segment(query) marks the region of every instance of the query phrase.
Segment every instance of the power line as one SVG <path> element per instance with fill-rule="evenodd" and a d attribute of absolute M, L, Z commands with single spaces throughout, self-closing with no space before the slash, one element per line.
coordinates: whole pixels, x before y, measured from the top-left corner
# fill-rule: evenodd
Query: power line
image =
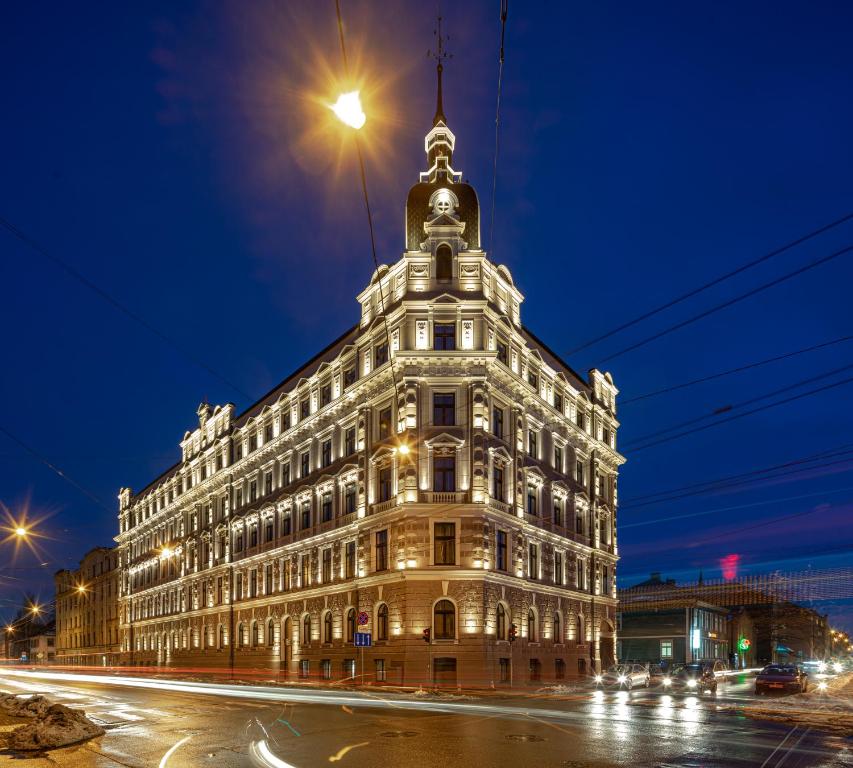
<path fill-rule="evenodd" d="M 216 370 L 192 354 L 189 350 L 122 303 L 108 292 L 90 280 L 67 262 L 50 252 L 31 237 L 0 215 L 0 224 L 21 241 L 96 294 L 103 300 L 169 345 L 192 363 L 218 379 L 250 402 L 254 401 L 253 397 Z"/>
<path fill-rule="evenodd" d="M 601 335 L 582 344 L 569 351 L 568 355 L 574 354 L 640 322 L 647 319 L 743 272 L 791 249 L 852 219 L 853 213 L 849 213 L 845 216 L 806 234 L 768 253 L 679 296 Z"/>
<path fill-rule="evenodd" d="M 116 511 L 106 505 L 98 496 L 75 480 L 68 475 L 61 469 L 48 460 L 45 456 L 13 434 L 4 427 L 0 426 L 0 431 L 26 451 L 50 469 L 64 480 L 112 515 Z"/>
<path fill-rule="evenodd" d="M 501 0 L 501 10 L 500 14 L 501 26 L 501 36 L 499 58 L 499 72 L 497 86 L 497 94 L 495 124 L 495 143 L 493 167 L 493 175 L 489 240 L 489 249 L 490 257 L 493 256 L 494 219 L 496 199 L 496 186 L 499 144 L 500 107 L 501 101 L 502 79 L 504 60 L 505 34 L 508 11 L 508 0 Z"/>
<path fill-rule="evenodd" d="M 809 396 L 853 382 L 853 377 L 833 383 L 772 403 L 708 424 L 701 426 L 642 445 L 630 450 L 629 453 L 636 453 L 642 450 L 701 431 L 760 412 Z"/>
<path fill-rule="evenodd" d="M 622 500 L 620 504 L 620 509 L 632 506 L 640 506 L 637 502 L 655 497 L 708 486 L 715 486 L 720 483 L 727 484 L 733 481 L 751 477 L 786 468 L 815 461 L 822 458 L 828 458 L 853 452 L 853 443 L 849 443 L 833 449 L 823 451 L 786 462 L 742 473 L 727 476 L 711 480 L 679 486 L 662 491 L 644 494 Z"/>
<path fill-rule="evenodd" d="M 816 350 L 853 340 L 853 336 L 843 336 L 843 337 L 759 361 L 712 374 L 696 379 L 656 390 L 624 400 L 620 400 L 620 407 L 624 407 L 629 404 L 688 387 L 779 361 L 787 359 Z"/>
<path fill-rule="evenodd" d="M 820 258 L 775 279 L 760 285 L 748 291 L 656 333 L 640 341 L 630 345 L 600 360 L 599 366 L 622 355 L 634 350 L 719 311 L 738 303 L 830 261 L 838 257 L 853 251 L 853 246 L 848 246 L 825 256 Z"/>
<path fill-rule="evenodd" d="M 853 364 L 849 364 L 811 377 L 806 378 L 794 383 L 758 396 L 753 397 L 735 404 L 728 404 L 706 414 L 684 421 L 629 441 L 623 446 L 628 448 L 632 445 L 645 442 L 651 438 L 671 432 L 734 410 L 775 396 L 794 389 L 809 383 L 823 379 L 853 368 Z"/>

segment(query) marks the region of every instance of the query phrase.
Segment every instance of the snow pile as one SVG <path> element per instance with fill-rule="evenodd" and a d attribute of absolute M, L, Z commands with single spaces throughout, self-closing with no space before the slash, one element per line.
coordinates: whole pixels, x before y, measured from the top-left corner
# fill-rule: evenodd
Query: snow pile
<path fill-rule="evenodd" d="M 536 690 L 535 694 L 564 695 L 574 694 L 583 689 L 580 685 L 575 685 L 555 684 L 553 685 L 545 686 Z"/>
<path fill-rule="evenodd" d="M 8 746 L 13 749 L 26 751 L 50 749 L 65 746 L 103 735 L 105 731 L 90 721 L 83 713 L 55 703 L 47 709 L 45 715 L 13 731 L 8 737 Z"/>
<path fill-rule="evenodd" d="M 12 694 L 0 694 L 0 710 L 7 715 L 15 717 L 26 717 L 31 718 L 44 716 L 50 706 L 50 702 L 43 696 L 39 695 L 33 695 L 29 697 L 23 697 Z"/>
<path fill-rule="evenodd" d="M 744 713 L 750 717 L 806 726 L 824 730 L 840 731 L 849 734 L 853 734 L 853 674 L 848 674 L 827 680 L 827 690 L 819 690 L 813 681 L 807 693 L 766 699 L 744 707 Z"/>

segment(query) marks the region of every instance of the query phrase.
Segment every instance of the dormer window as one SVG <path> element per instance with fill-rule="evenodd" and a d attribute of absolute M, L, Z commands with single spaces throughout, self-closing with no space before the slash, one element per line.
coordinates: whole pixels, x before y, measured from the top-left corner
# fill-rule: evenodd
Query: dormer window
<path fill-rule="evenodd" d="M 443 244 L 436 249 L 436 279 L 439 281 L 447 281 L 451 280 L 453 275 L 452 262 L 452 251 L 449 245 Z"/>

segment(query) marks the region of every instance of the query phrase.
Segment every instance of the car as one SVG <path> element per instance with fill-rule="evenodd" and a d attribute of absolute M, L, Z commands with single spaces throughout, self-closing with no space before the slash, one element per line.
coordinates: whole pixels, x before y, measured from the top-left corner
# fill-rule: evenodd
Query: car
<path fill-rule="evenodd" d="M 674 666 L 668 675 L 664 677 L 662 683 L 665 690 L 703 694 L 716 694 L 719 677 L 725 676 L 727 669 L 724 661 L 717 659 L 709 660 L 699 660 L 683 664 L 678 664 Z"/>
<path fill-rule="evenodd" d="M 755 685 L 755 695 L 760 695 L 773 692 L 784 693 L 802 693 L 808 690 L 808 674 L 802 667 L 792 664 L 769 664 L 763 668 L 756 678 Z"/>
<path fill-rule="evenodd" d="M 596 675 L 595 680 L 596 684 L 608 687 L 620 687 L 629 690 L 635 687 L 649 687 L 651 678 L 648 667 L 640 664 L 618 664 L 612 666 L 602 674 Z"/>

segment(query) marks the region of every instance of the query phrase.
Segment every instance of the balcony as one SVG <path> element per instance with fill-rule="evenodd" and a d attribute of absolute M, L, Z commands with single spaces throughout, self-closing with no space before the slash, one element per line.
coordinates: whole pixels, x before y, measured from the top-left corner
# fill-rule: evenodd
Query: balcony
<path fill-rule="evenodd" d="M 421 500 L 424 503 L 439 504 L 459 504 L 466 503 L 468 499 L 468 494 L 464 491 L 456 491 L 452 492 L 421 492 Z"/>
<path fill-rule="evenodd" d="M 488 505 L 493 508 L 497 510 L 506 514 L 513 514 L 513 511 L 511 505 L 490 496 L 488 500 Z"/>
<path fill-rule="evenodd" d="M 385 501 L 374 504 L 371 507 L 372 514 L 377 514 L 385 512 L 393 508 L 397 505 L 397 499 L 395 495 L 393 497 Z"/>

